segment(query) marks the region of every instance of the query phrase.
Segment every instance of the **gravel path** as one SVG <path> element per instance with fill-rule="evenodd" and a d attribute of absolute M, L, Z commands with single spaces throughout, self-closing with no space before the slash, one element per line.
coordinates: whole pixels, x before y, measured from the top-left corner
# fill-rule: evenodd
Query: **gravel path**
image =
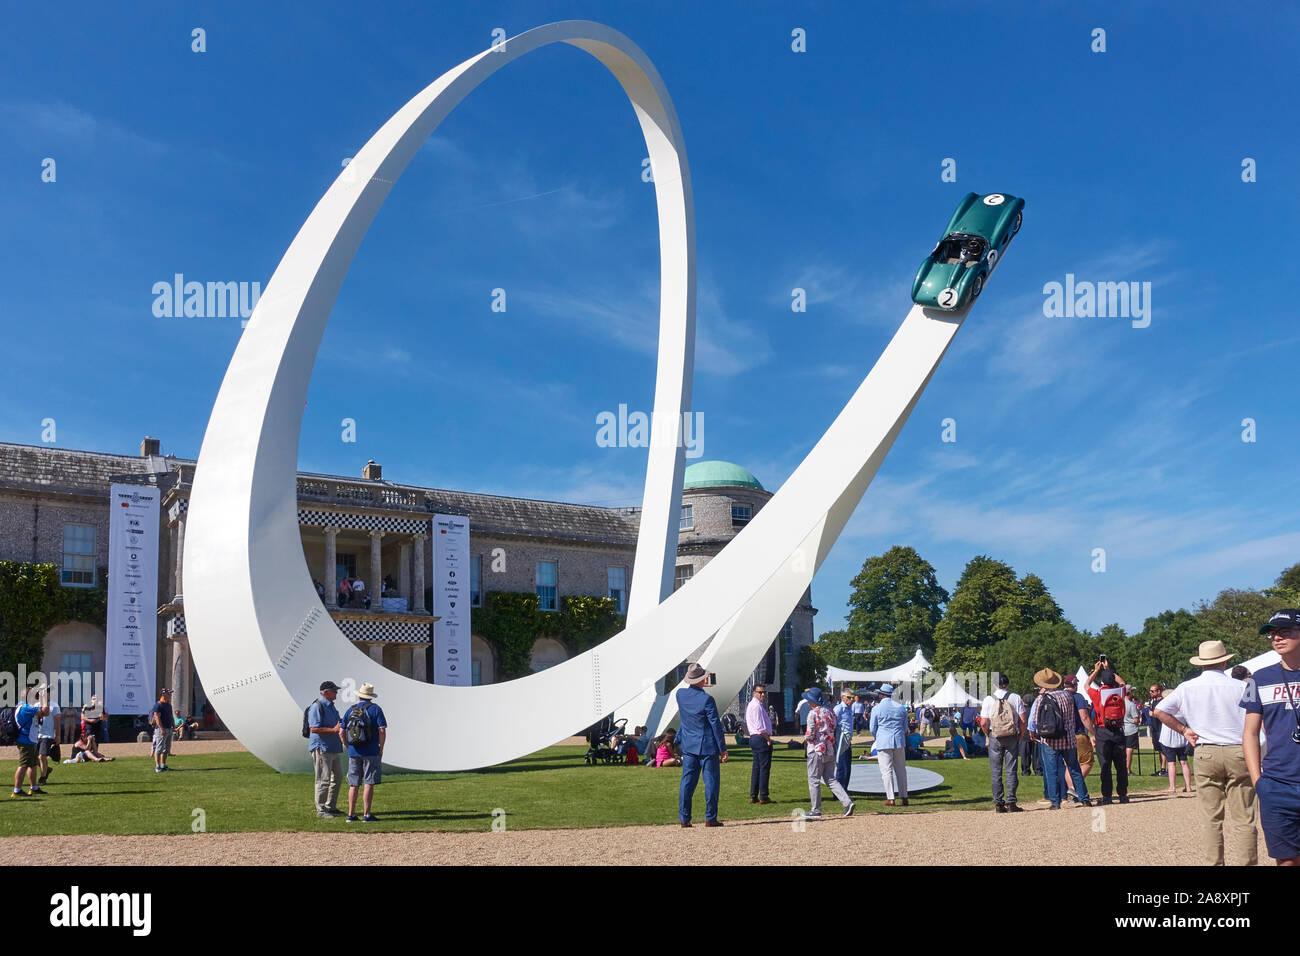
<path fill-rule="evenodd" d="M 798 827 L 790 820 L 747 821 L 713 829 L 646 826 L 607 829 L 537 830 L 473 833 L 365 833 L 363 824 L 348 824 L 339 818 L 339 835 L 296 832 L 146 836 L 11 837 L 0 840 L 4 858 L 42 864 L 119 865 L 265 864 L 270 865 L 367 863 L 391 865 L 532 864 L 620 865 L 689 864 L 746 865 L 758 850 L 767 859 L 864 864 L 896 863 L 909 865 L 1158 863 L 1166 865 L 1201 864 L 1195 796 L 1135 795 L 1132 804 L 1107 808 L 1038 809 L 1010 816 L 975 810 L 875 814 L 863 799 L 853 819 L 830 817 Z M 1269 864 L 1261 834 L 1258 849 L 1261 863 Z M 836 806 L 828 796 L 825 810 Z"/>

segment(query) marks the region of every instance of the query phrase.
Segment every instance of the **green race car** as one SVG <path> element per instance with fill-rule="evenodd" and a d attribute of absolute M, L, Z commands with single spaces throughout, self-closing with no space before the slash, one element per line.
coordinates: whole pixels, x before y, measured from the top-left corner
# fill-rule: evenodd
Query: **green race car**
<path fill-rule="evenodd" d="M 972 192 L 965 196 L 951 219 L 943 238 L 921 266 L 914 281 L 911 299 L 919 305 L 953 311 L 963 308 L 976 299 L 1007 246 L 1021 227 L 1024 200 L 1007 194 L 996 193 L 982 196 Z"/>

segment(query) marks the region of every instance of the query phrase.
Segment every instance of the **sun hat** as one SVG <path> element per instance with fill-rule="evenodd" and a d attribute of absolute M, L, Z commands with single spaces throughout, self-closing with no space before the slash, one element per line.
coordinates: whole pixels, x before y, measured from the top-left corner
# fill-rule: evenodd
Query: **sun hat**
<path fill-rule="evenodd" d="M 802 695 L 802 699 L 819 706 L 823 704 L 823 700 L 821 688 L 815 687 L 805 691 Z"/>
<path fill-rule="evenodd" d="M 892 684 L 886 683 L 880 686 L 878 693 L 885 697 L 891 697 L 894 692 L 894 688 Z"/>
<path fill-rule="evenodd" d="M 1035 673 L 1034 678 L 1035 685 L 1050 690 L 1060 689 L 1062 683 L 1062 679 L 1060 674 L 1049 668 L 1045 668 Z"/>
<path fill-rule="evenodd" d="M 1199 666 L 1207 666 L 1225 662 L 1237 655 L 1228 652 L 1224 643 L 1220 640 L 1200 642 L 1197 656 L 1190 658 L 1190 663 Z"/>
<path fill-rule="evenodd" d="M 370 683 L 363 683 L 357 693 L 357 695 L 360 699 L 369 700 L 375 699 L 377 696 L 374 685 Z"/>
<path fill-rule="evenodd" d="M 698 663 L 692 663 L 688 668 L 685 678 L 688 684 L 695 686 L 703 683 L 707 680 L 708 674 Z"/>

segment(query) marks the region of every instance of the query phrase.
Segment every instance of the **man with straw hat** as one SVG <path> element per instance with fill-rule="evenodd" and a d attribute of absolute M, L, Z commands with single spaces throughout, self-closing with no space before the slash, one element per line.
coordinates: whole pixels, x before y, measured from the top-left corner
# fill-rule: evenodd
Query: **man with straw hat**
<path fill-rule="evenodd" d="M 681 750 L 682 774 L 679 790 L 679 821 L 682 828 L 691 827 L 693 796 L 702 773 L 705 783 L 706 827 L 723 826 L 717 818 L 718 797 L 720 786 L 720 761 L 727 761 L 725 738 L 715 701 L 703 688 L 708 681 L 708 673 L 697 663 L 692 663 L 687 670 L 686 679 L 688 686 L 677 691 L 676 697 L 680 719 L 680 730 L 677 735 L 677 743 Z"/>
<path fill-rule="evenodd" d="M 1028 723 L 1028 731 L 1038 743 L 1043 766 L 1044 786 L 1050 810 L 1060 809 L 1065 790 L 1065 770 L 1068 765 L 1080 796 L 1079 804 L 1092 807 L 1078 763 L 1075 737 L 1077 728 L 1083 721 L 1083 715 L 1077 706 L 1074 693 L 1064 689 L 1061 674 L 1046 667 L 1034 674 L 1034 683 L 1043 690 L 1033 703 Z"/>
<path fill-rule="evenodd" d="M 1207 864 L 1220 867 L 1226 862 L 1223 827 L 1225 813 L 1236 844 L 1233 865 L 1255 865 L 1257 861 L 1256 798 L 1242 744 L 1245 714 L 1240 705 L 1246 685 L 1225 673 L 1226 663 L 1236 655 L 1228 652 L 1222 640 L 1200 642 L 1198 653 L 1189 660 L 1202 670 L 1197 677 L 1183 682 L 1165 695 L 1155 709 L 1155 717 L 1174 732 L 1182 735 L 1194 749 L 1194 771 L 1203 850 Z"/>
<path fill-rule="evenodd" d="M 356 805 L 359 787 L 363 792 L 363 822 L 377 822 L 379 818 L 372 814 L 373 788 L 381 782 L 382 755 L 386 742 L 386 719 L 382 710 L 374 701 L 378 696 L 372 683 L 363 683 L 357 694 L 358 702 L 348 709 L 342 720 L 344 738 L 348 753 L 348 813 L 345 822 L 357 822 Z"/>

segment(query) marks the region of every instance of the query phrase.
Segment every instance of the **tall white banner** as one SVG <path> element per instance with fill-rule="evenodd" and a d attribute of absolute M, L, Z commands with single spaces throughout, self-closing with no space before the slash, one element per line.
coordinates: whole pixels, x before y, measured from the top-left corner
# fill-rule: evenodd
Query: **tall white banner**
<path fill-rule="evenodd" d="M 470 561 L 469 518 L 457 515 L 434 515 L 433 520 L 433 614 L 441 619 L 434 622 L 434 683 L 455 686 L 470 686 L 472 682 L 470 604 Z"/>
<path fill-rule="evenodd" d="M 136 715 L 148 713 L 156 699 L 155 687 L 159 529 L 161 490 L 151 486 L 112 484 L 110 488 L 111 511 L 110 515 L 107 614 L 107 641 L 105 671 L 105 706 L 108 713 Z"/>

